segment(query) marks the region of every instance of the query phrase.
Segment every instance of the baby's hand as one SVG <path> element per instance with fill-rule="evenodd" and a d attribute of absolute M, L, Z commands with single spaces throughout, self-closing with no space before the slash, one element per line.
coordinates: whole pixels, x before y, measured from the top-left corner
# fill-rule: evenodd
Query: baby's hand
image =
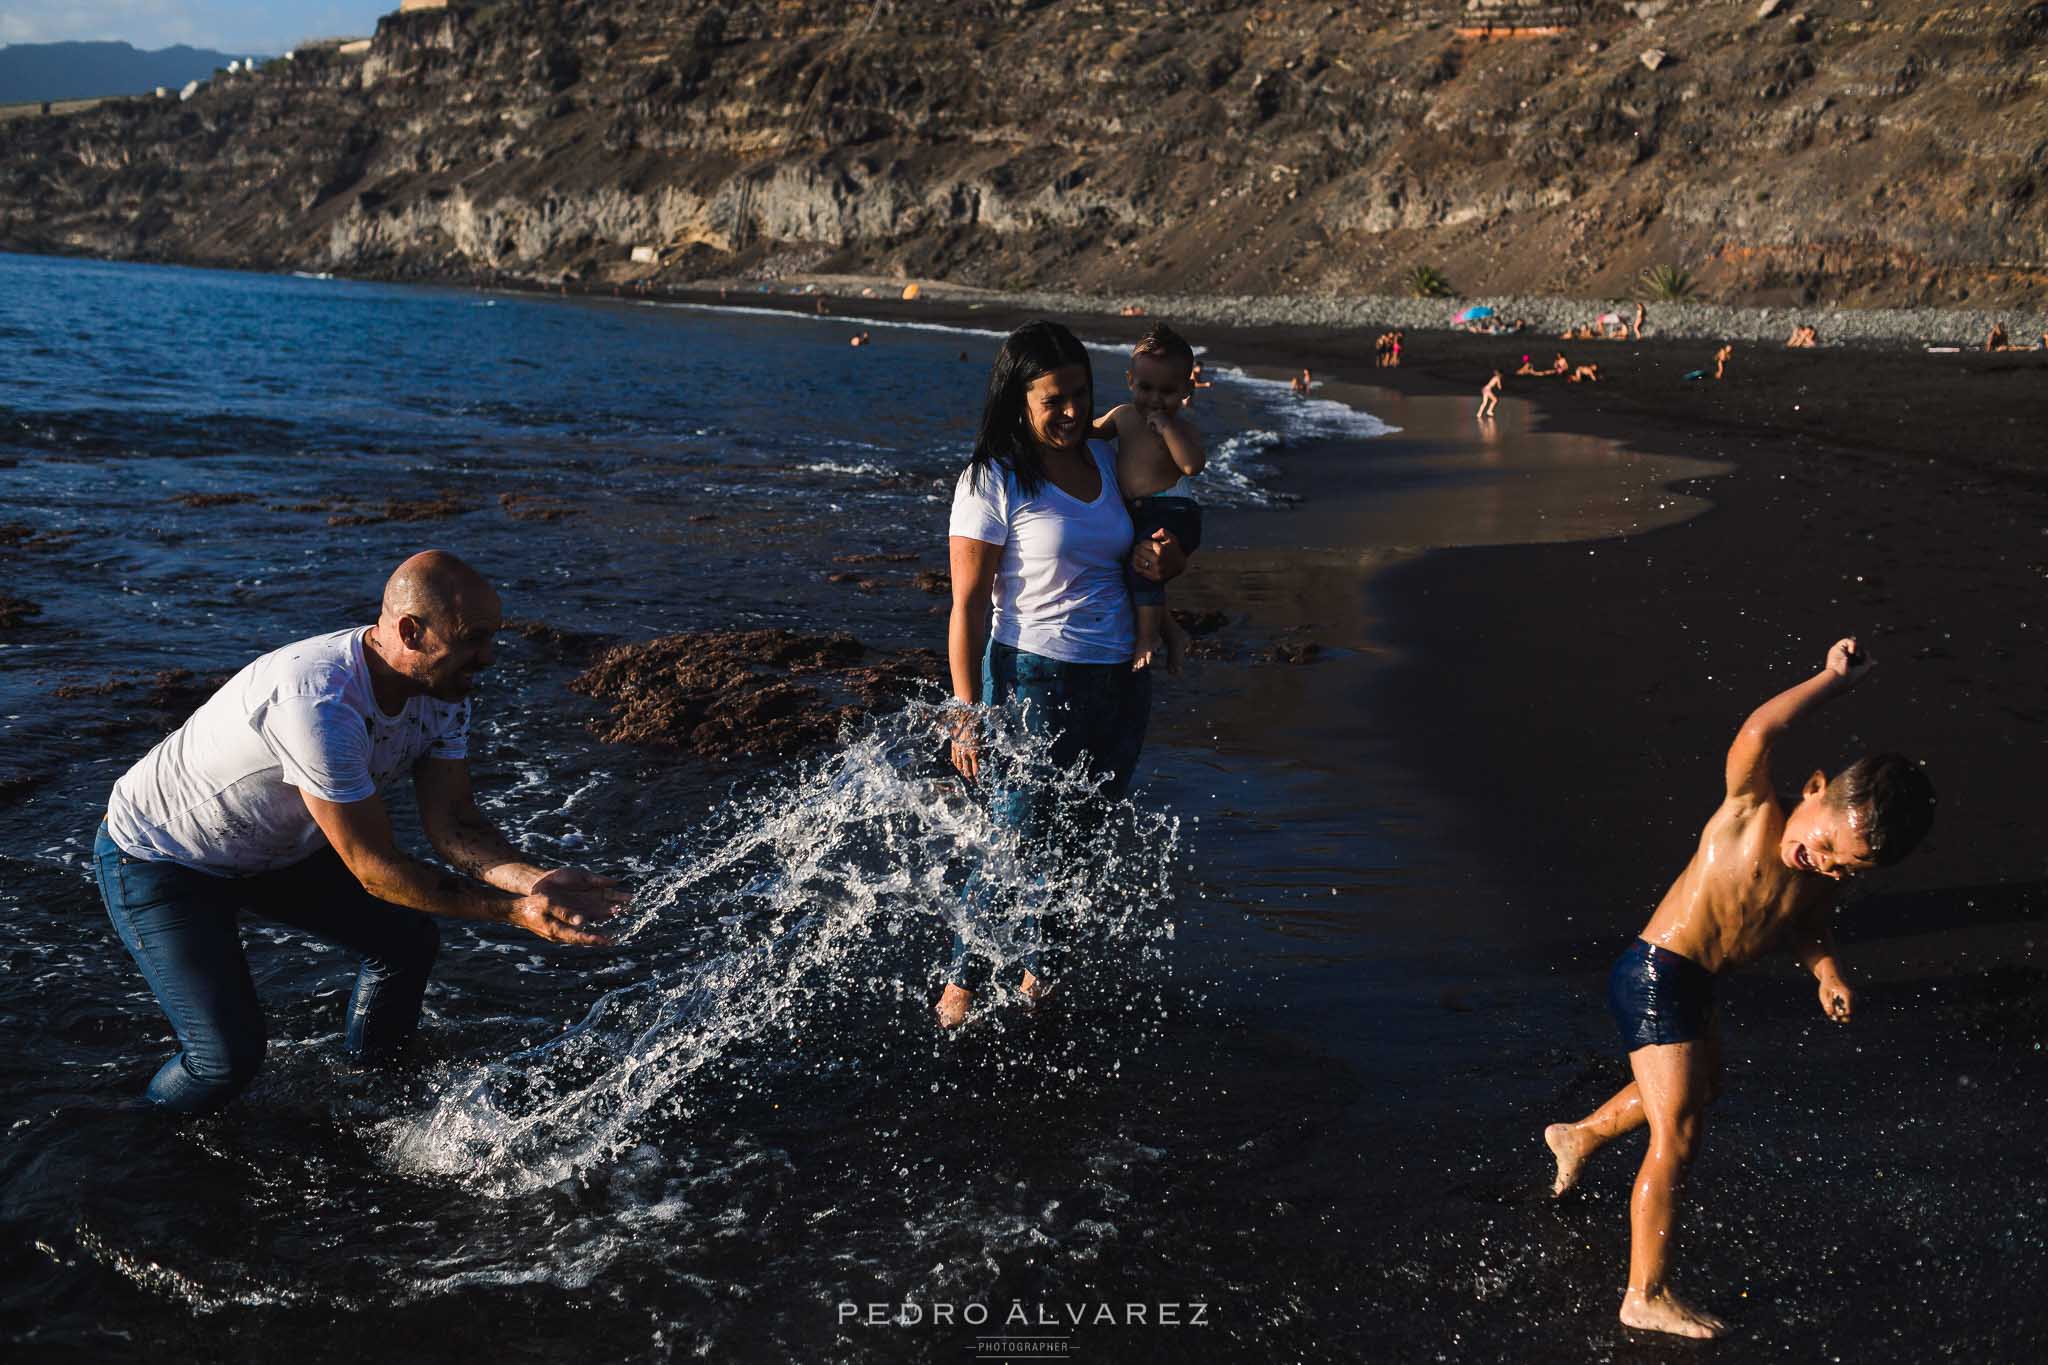
<path fill-rule="evenodd" d="M 1144 416 L 1146 424 L 1153 433 L 1164 437 L 1171 419 L 1167 413 L 1156 411 L 1147 411 Z"/>
<path fill-rule="evenodd" d="M 1843 682 L 1852 686 L 1860 682 L 1874 665 L 1874 660 L 1860 649 L 1855 637 L 1847 637 L 1836 642 L 1829 651 L 1826 662 L 1826 670 Z"/>
<path fill-rule="evenodd" d="M 1831 974 L 1822 978 L 1819 984 L 1819 1000 L 1824 1013 L 1834 1022 L 1845 1023 L 1849 1021 L 1853 1005 L 1853 992 L 1838 975 Z"/>

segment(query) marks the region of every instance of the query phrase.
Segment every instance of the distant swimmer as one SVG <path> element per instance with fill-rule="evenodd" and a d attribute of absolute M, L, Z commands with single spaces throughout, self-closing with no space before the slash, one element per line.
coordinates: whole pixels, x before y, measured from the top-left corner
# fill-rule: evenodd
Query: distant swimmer
<path fill-rule="evenodd" d="M 1496 367 L 1482 391 L 1477 417 L 1482 421 L 1491 419 L 1495 413 L 1504 382 L 1502 371 Z"/>
<path fill-rule="evenodd" d="M 1848 1022 L 1854 998 L 1837 962 L 1831 921 L 1842 884 L 1904 859 L 1930 829 L 1936 807 L 1932 784 L 1914 762 L 1895 754 L 1867 755 L 1832 777 L 1813 771 L 1788 812 L 1773 783 L 1770 760 L 1775 743 L 1806 711 L 1856 686 L 1875 667 L 1851 637 L 1832 645 L 1822 671 L 1764 703 L 1749 716 L 1726 755 L 1723 799 L 1701 833 L 1696 850 L 1641 934 L 1622 954 L 1609 977 L 1608 999 L 1635 1080 L 1581 1121 L 1549 1125 L 1543 1137 L 1557 1163 L 1552 1193 L 1562 1195 L 1576 1184 L 1590 1155 L 1609 1142 L 1647 1124 L 1651 1134 L 1630 1203 L 1631 1263 L 1620 1319 L 1633 1327 L 1699 1338 L 1720 1336 L 1727 1324 L 1678 1298 L 1669 1284 L 1679 1189 L 1701 1140 L 1706 1110 L 1721 1089 L 1721 1042 L 1714 991 L 1719 974 L 1753 961 L 1780 944 L 1789 945 L 1817 984 L 1818 1005 L 1828 1020 Z"/>
<path fill-rule="evenodd" d="M 429 550 L 405 560 L 386 582 L 378 621 L 288 644 L 249 663 L 115 784 L 93 848 L 99 885 L 110 919 L 175 1030 L 180 1050 L 154 1074 L 145 1099 L 166 1111 L 195 1114 L 219 1110 L 250 1084 L 266 1054 L 266 1025 L 242 946 L 239 917 L 246 914 L 290 926 L 361 959 L 345 1018 L 344 1048 L 364 1062 L 387 1059 L 413 1035 L 440 938 L 434 916 L 503 923 L 559 944 L 607 943 L 597 925 L 627 900 L 609 876 L 533 863 L 477 808 L 467 760 L 472 688 L 494 661 L 493 639 L 502 624 L 499 596 L 475 570 L 449 553 Z M 409 776 L 422 829 L 454 873 L 426 864 L 397 848 L 382 792 Z"/>
<path fill-rule="evenodd" d="M 871 335 L 870 331 L 863 330 L 849 338 L 849 346 L 860 347 L 871 343 Z"/>
<path fill-rule="evenodd" d="M 1304 368 L 1290 382 L 1291 391 L 1298 397 L 1308 396 L 1314 386 L 1310 369 Z"/>

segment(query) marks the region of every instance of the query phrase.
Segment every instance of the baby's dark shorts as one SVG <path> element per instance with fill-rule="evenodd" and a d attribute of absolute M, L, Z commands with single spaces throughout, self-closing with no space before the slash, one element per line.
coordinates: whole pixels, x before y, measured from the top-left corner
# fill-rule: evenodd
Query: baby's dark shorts
<path fill-rule="evenodd" d="M 1156 530 L 1165 529 L 1172 533 L 1185 553 L 1192 554 L 1200 545 L 1202 520 L 1200 505 L 1192 497 L 1160 495 L 1135 498 L 1127 502 L 1137 541 L 1148 539 Z M 1125 575 L 1133 603 L 1140 606 L 1161 605 L 1167 600 L 1164 584 L 1140 576 L 1127 567 Z"/>
<path fill-rule="evenodd" d="M 1617 960 L 1609 977 L 1608 1004 L 1628 1052 L 1647 1046 L 1699 1041 L 1710 1031 L 1714 991 L 1714 974 L 1693 960 L 1638 938 Z"/>

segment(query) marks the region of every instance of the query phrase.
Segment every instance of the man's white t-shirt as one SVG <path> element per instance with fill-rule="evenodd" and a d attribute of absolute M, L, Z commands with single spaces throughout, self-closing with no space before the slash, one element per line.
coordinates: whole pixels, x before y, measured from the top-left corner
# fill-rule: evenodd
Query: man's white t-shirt
<path fill-rule="evenodd" d="M 172 862 L 214 875 L 240 875 L 292 866 L 326 845 L 300 793 L 337 803 L 365 800 L 408 772 L 421 758 L 465 759 L 470 706 L 415 695 L 397 715 L 385 715 L 375 700 L 363 645 L 366 626 L 305 639 L 259 657 L 244 668 L 116 782 L 109 803 L 107 826 L 115 843 L 136 859 Z"/>
<path fill-rule="evenodd" d="M 1133 526 L 1117 485 L 1113 447 L 1093 440 L 1088 447 L 1101 473 L 1101 493 L 1086 504 L 1046 481 L 1035 495 L 1026 496 L 1012 471 L 1000 465 L 964 471 L 956 485 L 949 534 L 1003 547 L 993 588 L 993 639 L 1018 650 L 1072 663 L 1128 663 L 1135 649 L 1135 619 L 1124 575 L 1134 538 Z"/>

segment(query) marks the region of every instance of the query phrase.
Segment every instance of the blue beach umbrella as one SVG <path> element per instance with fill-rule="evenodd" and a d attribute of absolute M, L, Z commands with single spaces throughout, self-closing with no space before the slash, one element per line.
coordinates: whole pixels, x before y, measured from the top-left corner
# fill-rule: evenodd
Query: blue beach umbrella
<path fill-rule="evenodd" d="M 1462 323 L 1490 318 L 1495 315 L 1496 310 L 1490 306 L 1474 305 L 1464 309 L 1454 318 L 1454 323 Z"/>

